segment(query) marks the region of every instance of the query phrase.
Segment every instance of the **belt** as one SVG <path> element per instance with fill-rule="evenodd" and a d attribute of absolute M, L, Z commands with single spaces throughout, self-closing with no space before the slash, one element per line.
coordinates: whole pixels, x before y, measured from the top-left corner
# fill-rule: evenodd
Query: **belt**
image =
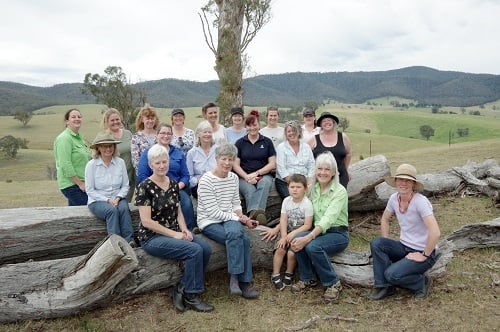
<path fill-rule="evenodd" d="M 335 227 L 332 227 L 328 229 L 328 232 L 346 232 L 348 231 L 348 227 L 346 226 L 339 226 Z"/>

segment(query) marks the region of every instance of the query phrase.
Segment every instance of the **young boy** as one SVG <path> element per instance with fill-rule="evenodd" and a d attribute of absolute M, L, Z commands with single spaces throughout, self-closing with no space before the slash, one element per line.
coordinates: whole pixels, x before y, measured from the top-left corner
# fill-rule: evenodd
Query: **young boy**
<path fill-rule="evenodd" d="M 307 188 L 307 179 L 304 175 L 298 174 L 292 174 L 289 179 L 288 188 L 290 195 L 283 200 L 281 212 L 279 228 L 280 232 L 280 239 L 276 245 L 276 249 L 273 260 L 273 272 L 271 278 L 272 282 L 277 290 L 282 290 L 287 286 L 291 286 L 293 279 L 293 274 L 296 264 L 295 254 L 289 248 L 291 241 L 297 233 L 310 230 L 312 226 L 313 216 L 313 207 L 311 202 L 306 196 Z M 287 256 L 286 273 L 282 282 L 280 274 L 281 268 L 285 255 Z"/>

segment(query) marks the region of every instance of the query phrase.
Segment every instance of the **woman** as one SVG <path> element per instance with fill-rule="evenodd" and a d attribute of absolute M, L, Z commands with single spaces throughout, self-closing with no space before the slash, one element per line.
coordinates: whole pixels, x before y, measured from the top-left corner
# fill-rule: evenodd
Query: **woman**
<path fill-rule="evenodd" d="M 132 133 L 128 130 L 123 128 L 123 121 L 120 112 L 114 108 L 110 108 L 103 113 L 102 124 L 102 128 L 110 133 L 115 139 L 120 141 L 117 146 L 120 158 L 124 160 L 126 166 L 129 183 L 129 190 L 126 196 L 127 201 L 130 202 L 134 193 L 135 185 L 135 170 L 132 164 L 131 149 L 131 145 Z"/>
<path fill-rule="evenodd" d="M 177 108 L 172 110 L 171 117 L 173 132 L 172 144 L 182 151 L 185 156 L 187 153 L 194 145 L 195 138 L 194 131 L 185 127 L 184 125 L 185 121 L 185 114 L 183 109 Z"/>
<path fill-rule="evenodd" d="M 202 115 L 205 120 L 209 121 L 212 127 L 213 137 L 215 144 L 220 144 L 227 141 L 227 138 L 225 132 L 225 127 L 218 123 L 218 110 L 216 104 L 210 102 L 202 107 Z"/>
<path fill-rule="evenodd" d="M 433 266 L 436 260 L 436 254 L 435 249 L 440 237 L 440 230 L 437 222 L 433 214 L 433 206 L 426 197 L 418 192 L 423 191 L 424 187 L 416 178 L 417 172 L 414 166 L 407 164 L 402 164 L 397 168 L 395 176 L 385 180 L 389 185 L 396 188 L 397 192 L 391 195 L 381 219 L 381 237 L 374 238 L 370 243 L 371 252 L 373 259 L 374 283 L 376 291 L 368 297 L 374 300 L 379 300 L 392 295 L 396 293 L 396 287 L 406 288 L 413 292 L 416 299 L 423 299 L 427 297 L 431 284 L 431 278 L 424 273 Z M 396 216 L 400 230 L 400 241 L 389 239 L 389 222 L 393 216 Z"/>
<path fill-rule="evenodd" d="M 246 133 L 246 129 L 244 125 L 244 113 L 242 108 L 238 107 L 231 109 L 231 115 L 230 119 L 232 126 L 225 129 L 228 142 L 235 143 L 239 138 L 243 137 Z"/>
<path fill-rule="evenodd" d="M 224 143 L 216 148 L 216 167 L 202 176 L 199 183 L 198 192 L 198 225 L 204 235 L 218 243 L 226 246 L 228 269 L 231 276 L 229 288 L 231 294 L 241 295 L 245 298 L 258 298 L 258 292 L 251 287 L 252 277 L 252 263 L 250 253 L 250 240 L 243 230 L 243 224 L 253 230 L 258 224 L 257 220 L 252 220 L 243 214 L 238 189 L 238 178 L 231 170 L 237 153 L 235 145 L 229 143 Z"/>
<path fill-rule="evenodd" d="M 239 177 L 239 187 L 240 191 L 245 198 L 247 214 L 251 219 L 258 220 L 260 224 L 266 224 L 267 222 L 265 211 L 269 194 L 273 181 L 273 176 L 269 173 L 276 168 L 276 154 L 273 143 L 270 139 L 264 136 L 259 133 L 259 124 L 257 118 L 253 115 L 249 115 L 245 121 L 247 131 L 247 135 L 239 139 L 235 144 L 238 150 L 236 159 L 233 166 L 233 170 Z"/>
<path fill-rule="evenodd" d="M 136 131 L 131 140 L 131 154 L 133 166 L 136 170 L 137 175 L 138 164 L 140 157 L 145 150 L 156 143 L 156 136 L 159 120 L 156 110 L 147 103 L 146 103 L 137 115 L 135 125 Z"/>
<path fill-rule="evenodd" d="M 349 243 L 348 222 L 348 198 L 346 189 L 340 184 L 336 161 L 330 152 L 326 152 L 319 155 L 316 159 L 316 178 L 309 196 L 313 206 L 314 218 L 313 229 L 309 232 L 300 233 L 291 241 L 291 248 L 295 253 L 299 269 L 300 280 L 292 286 L 292 292 L 298 292 L 317 285 L 316 274 L 322 284 L 326 288 L 322 298 L 327 302 L 338 300 L 342 288 L 340 280 L 331 263 L 329 257 L 339 253 L 346 249 Z"/>
<path fill-rule="evenodd" d="M 215 168 L 216 163 L 215 156 L 215 150 L 216 146 L 214 143 L 212 135 L 212 128 L 209 122 L 205 120 L 198 125 L 196 129 L 196 135 L 197 139 L 195 147 L 188 151 L 186 159 L 187 166 L 190 176 L 189 181 L 192 197 L 198 198 L 197 188 L 199 180 L 204 173 Z"/>
<path fill-rule="evenodd" d="M 132 247 L 136 247 L 133 236 L 132 222 L 127 199 L 125 198 L 129 190 L 129 184 L 126 167 L 124 160 L 118 157 L 118 151 L 117 144 L 122 143 L 107 132 L 98 133 L 91 146 L 93 159 L 87 163 L 85 170 L 85 185 L 88 196 L 88 207 L 91 212 L 99 218 L 105 220 L 108 234 L 116 234 L 124 238 Z"/>
<path fill-rule="evenodd" d="M 290 121 L 285 124 L 284 133 L 286 140 L 278 145 L 277 150 L 277 158 L 276 156 L 277 169 L 275 181 L 276 188 L 281 198 L 283 199 L 289 195 L 288 188 L 289 177 L 294 173 L 306 176 L 309 185 L 313 182 L 315 168 L 314 165 L 314 157 L 309 145 L 302 140 L 302 129 L 300 125 L 297 121 Z"/>
<path fill-rule="evenodd" d="M 315 113 L 313 109 L 312 109 L 308 107 L 303 110 L 303 122 L 304 122 L 302 126 L 303 132 L 303 141 L 307 143 L 311 138 L 320 133 L 320 127 L 317 126 L 316 123 Z"/>
<path fill-rule="evenodd" d="M 136 202 L 139 212 L 141 222 L 139 228 L 138 238 L 143 249 L 150 255 L 166 259 L 176 259 L 184 261 L 184 272 L 181 280 L 172 291 L 173 304 L 178 311 L 182 312 L 189 308 L 202 312 L 211 312 L 214 307 L 202 301 L 198 295 L 204 291 L 204 277 L 211 253 L 211 247 L 205 242 L 194 235 L 188 230 L 179 205 L 179 187 L 177 182 L 166 175 L 169 168 L 169 151 L 163 146 L 157 144 L 147 151 L 148 163 L 153 171 L 152 175 L 139 184 L 137 191 Z"/>
<path fill-rule="evenodd" d="M 337 131 L 337 127 L 339 121 L 338 117 L 328 112 L 324 112 L 318 120 L 318 124 L 321 128 L 321 132 L 308 142 L 312 149 L 315 158 L 320 154 L 326 151 L 330 151 L 337 161 L 340 182 L 346 189 L 351 175 L 347 172 L 351 161 L 352 153 L 350 140 L 346 134 Z"/>
<path fill-rule="evenodd" d="M 90 152 L 86 144 L 83 136 L 79 133 L 82 123 L 82 116 L 79 110 L 74 108 L 67 111 L 64 116 L 66 129 L 55 139 L 53 147 L 57 174 L 58 187 L 67 199 L 69 206 L 79 206 L 87 204 L 88 197 L 85 191 L 85 185 L 84 181 L 86 164 L 90 158 Z"/>
<path fill-rule="evenodd" d="M 158 127 L 157 139 L 158 144 L 166 148 L 169 154 L 169 168 L 167 174 L 168 177 L 176 181 L 180 190 L 180 202 L 184 218 L 189 229 L 191 230 L 195 227 L 194 212 L 193 206 L 189 191 L 189 173 L 186 162 L 186 158 L 182 152 L 171 144 L 172 132 L 172 127 L 170 124 L 160 123 Z M 153 169 L 149 165 L 147 154 L 148 148 L 141 156 L 138 165 L 137 180 L 139 184 L 153 173 Z"/>

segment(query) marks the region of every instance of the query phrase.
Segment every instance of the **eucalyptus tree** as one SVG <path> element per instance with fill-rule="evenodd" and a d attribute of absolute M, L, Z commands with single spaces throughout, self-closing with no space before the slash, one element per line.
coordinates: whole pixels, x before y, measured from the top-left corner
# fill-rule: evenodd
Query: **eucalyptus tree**
<path fill-rule="evenodd" d="M 243 107 L 243 92 L 242 87 L 243 73 L 248 63 L 248 58 L 245 52 L 250 42 L 254 39 L 258 32 L 271 19 L 271 0 L 209 0 L 199 14 L 206 43 L 215 56 L 215 70 L 219 78 L 219 94 L 216 101 L 220 108 L 221 121 L 225 121 L 231 107 Z M 212 31 L 217 28 L 217 35 Z"/>

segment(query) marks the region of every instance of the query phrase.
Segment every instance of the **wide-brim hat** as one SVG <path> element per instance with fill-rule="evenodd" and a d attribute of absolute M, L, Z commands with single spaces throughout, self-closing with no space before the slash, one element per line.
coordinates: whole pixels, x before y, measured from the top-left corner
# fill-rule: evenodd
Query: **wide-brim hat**
<path fill-rule="evenodd" d="M 396 178 L 407 179 L 414 181 L 415 183 L 414 190 L 422 192 L 424 189 L 424 185 L 420 182 L 417 179 L 417 171 L 415 167 L 409 164 L 401 164 L 396 170 L 395 175 L 387 178 L 386 177 L 385 182 L 389 185 L 393 187 L 397 187 L 396 186 L 395 182 Z"/>
<path fill-rule="evenodd" d="M 121 141 L 116 139 L 110 134 L 106 132 L 101 132 L 96 135 L 96 136 L 91 145 L 90 148 L 95 149 L 97 149 L 97 145 L 104 144 L 117 144 L 121 143 Z"/>
<path fill-rule="evenodd" d="M 320 126 L 321 126 L 322 119 L 329 118 L 333 119 L 336 123 L 337 125 L 339 122 L 339 118 L 331 113 L 329 112 L 323 112 L 319 118 L 317 120 L 317 125 Z"/>

